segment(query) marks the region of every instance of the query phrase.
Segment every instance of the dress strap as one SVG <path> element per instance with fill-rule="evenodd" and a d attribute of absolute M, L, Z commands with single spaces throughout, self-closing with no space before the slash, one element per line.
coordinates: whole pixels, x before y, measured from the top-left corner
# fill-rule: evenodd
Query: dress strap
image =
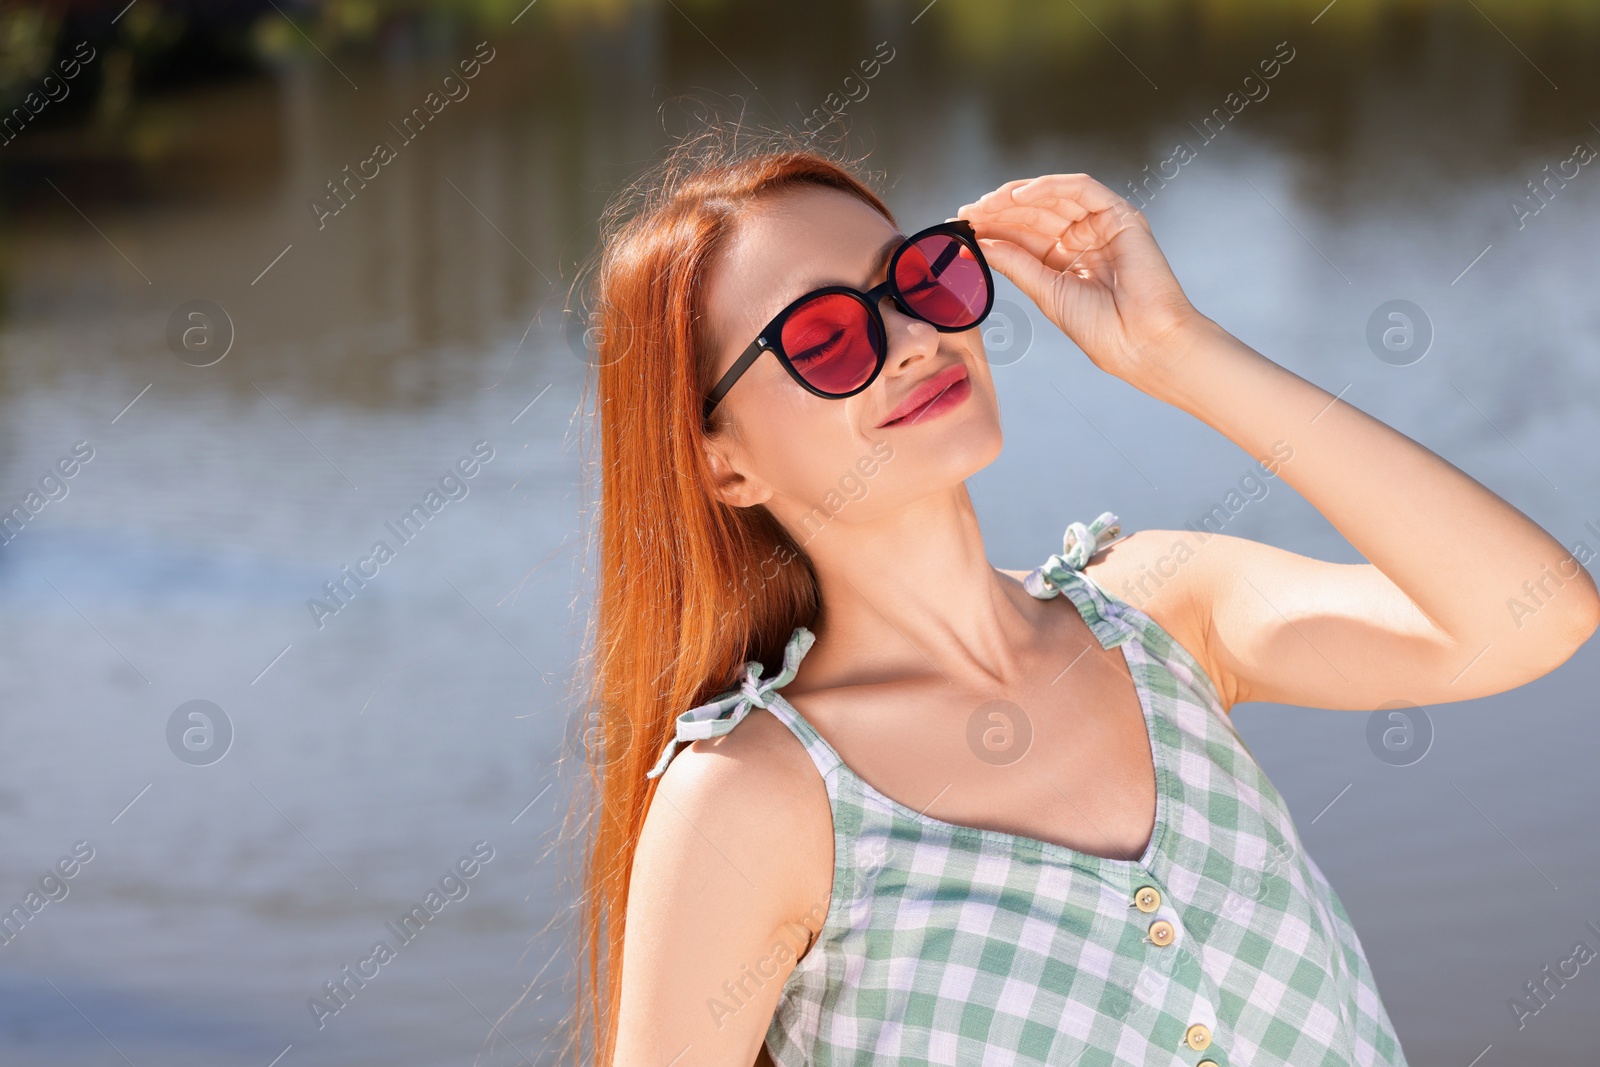
<path fill-rule="evenodd" d="M 1124 616 L 1117 601 L 1102 590 L 1082 569 L 1098 550 L 1120 538 L 1122 527 L 1116 515 L 1108 511 L 1102 513 L 1090 523 L 1072 522 L 1065 529 L 1062 552 L 1052 556 L 1026 576 L 1023 585 L 1029 594 L 1039 599 L 1051 599 L 1063 593 L 1068 595 L 1084 620 L 1104 648 L 1116 647 L 1139 633 L 1138 628 Z"/>
<path fill-rule="evenodd" d="M 687 710 L 677 717 L 675 734 L 652 769 L 647 772 L 646 778 L 655 778 L 663 773 L 680 745 L 701 739 L 728 734 L 755 707 L 769 708 L 776 697 L 776 691 L 794 678 L 802 659 L 815 641 L 814 633 L 802 626 L 795 629 L 785 649 L 782 671 L 770 678 L 761 679 L 762 663 L 755 661 L 744 663 L 739 685 L 712 702 Z"/>

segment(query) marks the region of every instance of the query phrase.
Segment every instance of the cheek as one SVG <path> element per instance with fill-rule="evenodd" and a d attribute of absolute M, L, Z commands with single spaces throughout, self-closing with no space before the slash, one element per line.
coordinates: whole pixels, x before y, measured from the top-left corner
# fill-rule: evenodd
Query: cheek
<path fill-rule="evenodd" d="M 754 458 L 764 479 L 781 495 L 809 505 L 821 503 L 828 492 L 838 490 L 841 480 L 860 476 L 856 466 L 863 455 L 870 455 L 870 445 L 861 442 L 850 400 L 830 400 L 813 396 L 796 387 L 790 394 L 768 405 L 757 418 L 744 424 Z"/>
<path fill-rule="evenodd" d="M 975 335 L 967 359 L 968 373 L 975 386 L 982 384 L 982 390 L 975 389 L 975 393 L 982 391 L 992 395 L 995 390 L 995 369 L 990 363 L 980 336 Z"/>

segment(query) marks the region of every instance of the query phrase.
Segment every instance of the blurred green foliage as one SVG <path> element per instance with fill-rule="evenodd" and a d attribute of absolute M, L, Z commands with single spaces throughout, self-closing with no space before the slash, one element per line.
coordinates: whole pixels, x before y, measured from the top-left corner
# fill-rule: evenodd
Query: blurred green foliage
<path fill-rule="evenodd" d="M 323 54 L 379 50 L 401 38 L 425 46 L 470 34 L 560 35 L 580 29 L 621 28 L 643 8 L 671 8 L 697 26 L 738 24 L 746 34 L 763 20 L 763 6 L 746 0 L 412 0 L 328 0 L 302 5 L 241 2 L 202 10 L 194 0 L 138 0 L 111 26 L 119 0 L 92 15 L 73 8 L 70 18 L 49 0 L 8 0 L 0 10 L 0 110 L 9 109 L 37 83 L 53 62 L 85 34 L 116 57 L 96 83 L 101 117 L 118 114 L 129 95 L 147 92 L 164 81 L 150 72 L 186 62 L 198 53 L 232 55 L 238 67 L 299 62 Z M 916 0 L 814 0 L 818 17 L 851 24 L 873 9 L 883 9 L 888 21 L 919 22 L 916 32 L 942 37 L 952 52 L 977 59 L 1018 64 L 1069 57 L 1121 31 L 1139 38 L 1180 37 L 1185 44 L 1244 34 L 1265 23 L 1319 22 L 1318 31 L 1353 38 L 1376 34 L 1398 16 L 1417 20 L 1439 13 L 1489 20 L 1497 31 L 1532 51 L 1537 40 L 1591 38 L 1600 30 L 1600 0 L 1472 0 L 1468 8 L 1459 0 L 1142 0 Z M 243 48 L 206 50 L 206 36 L 236 35 Z M 227 72 L 212 62 L 208 77 Z"/>
<path fill-rule="evenodd" d="M 0 11 L 0 100 L 9 100 L 40 78 L 51 63 L 59 30 L 59 19 L 44 9 L 19 6 Z"/>

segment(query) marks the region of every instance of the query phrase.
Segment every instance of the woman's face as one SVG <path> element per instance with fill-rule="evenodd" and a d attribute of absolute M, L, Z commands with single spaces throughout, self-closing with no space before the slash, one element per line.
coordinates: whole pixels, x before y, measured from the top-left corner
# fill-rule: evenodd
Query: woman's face
<path fill-rule="evenodd" d="M 720 495 L 733 506 L 764 504 L 804 543 L 822 521 L 865 522 L 914 500 L 954 487 L 995 459 L 1002 445 L 997 402 L 978 327 L 959 333 L 945 333 L 906 315 L 887 297 L 878 305 L 887 331 L 887 358 L 881 373 L 866 390 L 844 399 L 821 398 L 800 387 L 772 353 L 762 353 L 722 399 L 716 412 L 731 428 L 708 439 Z M 772 317 L 800 295 L 824 285 L 843 284 L 865 291 L 886 277 L 888 255 L 903 236 L 871 206 L 851 194 L 820 186 L 801 186 L 759 199 L 741 218 L 708 271 L 705 307 L 715 364 L 712 382 L 720 378 Z M 949 385 L 940 401 L 898 421 L 889 421 L 916 390 L 939 376 L 937 386 Z"/>

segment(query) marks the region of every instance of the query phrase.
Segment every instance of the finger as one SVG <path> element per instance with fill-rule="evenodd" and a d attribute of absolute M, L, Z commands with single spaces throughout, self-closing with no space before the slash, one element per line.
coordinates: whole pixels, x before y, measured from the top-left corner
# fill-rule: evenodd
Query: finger
<path fill-rule="evenodd" d="M 1092 231 L 1082 229 L 1082 220 L 1074 222 L 1037 209 L 1017 207 L 998 213 L 980 213 L 971 219 L 978 234 L 1007 240 L 1026 248 L 1053 269 L 1064 270 L 1083 254 L 1085 239 L 1093 240 Z"/>
<path fill-rule="evenodd" d="M 1091 229 L 1083 229 L 1093 224 L 1090 219 L 1075 224 L 1059 237 L 1040 233 L 1032 228 L 1002 223 L 986 223 L 982 228 L 976 228 L 980 238 L 986 236 L 1007 241 L 1026 250 L 1054 272 L 1065 272 L 1084 266 L 1086 254 L 1103 247 L 1105 242 Z"/>
<path fill-rule="evenodd" d="M 1114 208 L 1093 213 L 1078 222 L 1071 237 L 1081 243 L 1089 239 L 1086 234 L 1092 233 L 1098 235 L 1102 243 L 1109 241 L 1115 234 L 1130 228 L 1142 228 L 1148 232 L 1150 228 L 1147 219 L 1130 205 L 1123 204 Z"/>
<path fill-rule="evenodd" d="M 973 206 L 987 198 L 991 198 L 1001 194 L 1007 193 L 1011 190 L 1032 181 L 1032 178 L 1022 178 L 1009 181 L 989 192 L 984 194 L 967 206 Z"/>
<path fill-rule="evenodd" d="M 1097 212 L 1075 223 L 1060 235 L 1058 240 L 1062 248 L 1076 251 L 1108 247 L 1119 234 L 1130 229 L 1142 229 L 1149 233 L 1149 226 L 1143 215 L 1130 208 Z"/>
<path fill-rule="evenodd" d="M 1063 215 L 1049 208 L 1030 205 L 1015 205 L 993 210 L 977 209 L 966 217 L 975 224 L 993 222 L 1031 228 L 1046 236 L 1057 237 L 1080 219 L 1076 216 Z"/>
<path fill-rule="evenodd" d="M 1115 219 L 1118 225 L 1114 229 L 1125 228 L 1124 224 L 1130 222 L 1152 233 L 1147 218 L 1127 201 L 1087 175 L 1056 175 L 1047 177 L 1051 179 L 1084 179 L 1049 183 L 1042 179 L 1014 191 L 1013 198 L 1021 203 L 1047 208 L 1059 214 L 1076 214 L 1078 209 L 1089 209 L 1082 212 L 1085 218 L 1099 214 Z"/>
<path fill-rule="evenodd" d="M 1028 227 L 1011 224 L 990 222 L 974 222 L 974 229 L 980 240 L 987 238 L 1002 240 L 1018 246 L 1042 262 L 1056 247 L 1055 236 L 1041 233 Z"/>
<path fill-rule="evenodd" d="M 1128 202 L 1085 173 L 1043 175 L 1009 192 L 1010 197 L 1018 203 L 1037 203 L 1043 201 L 1063 201 L 1080 206 L 1085 213 L 1113 209 Z"/>
<path fill-rule="evenodd" d="M 979 243 L 986 259 L 994 269 L 1006 276 L 1034 303 L 1043 306 L 1048 299 L 1048 293 L 1058 275 L 1029 250 L 1010 241 L 996 238 L 979 238 Z"/>
<path fill-rule="evenodd" d="M 1027 227 L 1053 238 L 1060 248 L 1072 254 L 1105 247 L 1123 231 L 1137 227 L 1149 231 L 1149 222 L 1129 205 L 1090 214 L 1074 221 L 1066 221 L 1052 211 L 1044 209 L 1020 207 L 986 217 L 986 223 Z"/>
<path fill-rule="evenodd" d="M 1009 189 L 1026 182 L 1031 179 L 1018 179 L 987 193 L 964 205 L 957 212 L 958 217 L 963 216 L 968 212 L 984 210 L 988 206 L 1001 202 L 1001 198 L 1009 197 Z"/>
<path fill-rule="evenodd" d="M 963 206 L 959 215 L 975 221 L 981 217 L 1017 211 L 1026 208 L 1038 210 L 1037 206 L 1019 204 L 1012 196 L 1012 191 L 1027 183 L 1013 183 L 985 195 L 971 204 Z M 1053 225 L 1056 232 L 1065 227 L 1067 223 L 1088 214 L 1086 209 L 1070 202 L 1054 201 L 1048 207 L 1061 221 Z M 1048 224 L 1040 228 L 1049 228 Z"/>
<path fill-rule="evenodd" d="M 1038 179 L 1033 180 L 987 194 L 979 200 L 975 206 L 981 211 L 1002 211 L 1022 206 L 1030 202 L 1018 198 L 1020 193 Z M 1050 208 L 1065 219 L 1070 220 L 1082 217 L 1089 214 L 1090 208 L 1073 201 L 1061 198 L 1056 198 L 1046 201 L 1034 203 L 1031 206 L 1042 206 Z"/>
<path fill-rule="evenodd" d="M 1104 219 L 1111 219 L 1120 221 L 1127 220 L 1148 229 L 1148 222 L 1143 214 L 1130 203 L 1117 197 L 1110 206 L 1084 215 L 1084 220 L 1098 216 Z M 1060 212 L 1060 204 L 1046 200 L 1039 203 L 1051 205 L 1051 209 Z"/>

